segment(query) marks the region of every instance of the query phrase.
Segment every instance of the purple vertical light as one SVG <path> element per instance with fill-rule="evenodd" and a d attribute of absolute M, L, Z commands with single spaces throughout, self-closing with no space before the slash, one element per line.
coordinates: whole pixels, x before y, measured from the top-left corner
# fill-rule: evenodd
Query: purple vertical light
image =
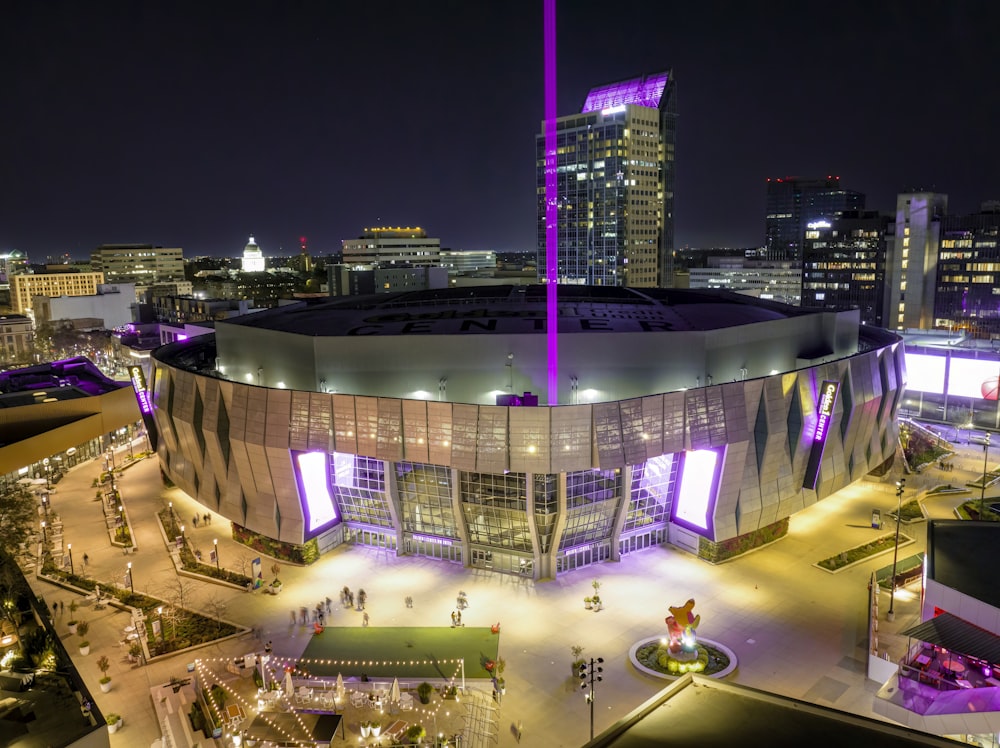
<path fill-rule="evenodd" d="M 544 137 L 545 163 L 545 218 L 546 222 L 545 243 L 546 267 L 546 339 L 547 345 L 548 405 L 559 404 L 557 283 L 558 277 L 558 239 L 556 125 L 557 108 L 556 91 L 556 0 L 544 0 L 544 112 L 545 116 Z"/>

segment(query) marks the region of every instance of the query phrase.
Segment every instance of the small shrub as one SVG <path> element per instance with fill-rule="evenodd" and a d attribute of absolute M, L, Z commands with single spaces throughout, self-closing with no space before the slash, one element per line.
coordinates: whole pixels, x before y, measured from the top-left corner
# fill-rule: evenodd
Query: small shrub
<path fill-rule="evenodd" d="M 423 682 L 418 686 L 417 691 L 421 704 L 428 704 L 430 701 L 430 696 L 433 691 L 433 687 L 428 682 Z"/>

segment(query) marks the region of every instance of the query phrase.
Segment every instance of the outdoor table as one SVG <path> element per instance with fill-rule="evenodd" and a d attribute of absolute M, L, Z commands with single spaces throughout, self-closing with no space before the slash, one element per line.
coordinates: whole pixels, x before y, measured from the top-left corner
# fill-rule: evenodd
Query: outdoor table
<path fill-rule="evenodd" d="M 926 667 L 930 663 L 931 657 L 925 654 L 921 654 L 915 658 L 915 662 L 922 667 Z"/>
<path fill-rule="evenodd" d="M 125 627 L 124 626 L 124 631 L 130 633 L 135 632 L 137 628 L 133 625 L 129 625 Z"/>
<path fill-rule="evenodd" d="M 128 634 L 126 638 L 128 640 L 135 640 L 139 639 L 139 634 L 134 632 L 129 634 Z"/>
<path fill-rule="evenodd" d="M 941 666 L 954 673 L 962 673 L 966 671 L 966 666 L 960 661 L 953 659 L 945 659 L 941 661 Z"/>

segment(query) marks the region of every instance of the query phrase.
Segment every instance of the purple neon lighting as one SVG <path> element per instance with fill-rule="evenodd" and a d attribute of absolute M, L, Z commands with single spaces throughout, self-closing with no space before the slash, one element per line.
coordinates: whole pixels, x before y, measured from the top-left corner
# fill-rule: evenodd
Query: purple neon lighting
<path fill-rule="evenodd" d="M 662 72 L 594 88 L 590 91 L 583 107 L 582 113 L 604 110 L 627 105 L 637 105 L 652 108 L 658 108 L 668 79 L 668 72 Z"/>
<path fill-rule="evenodd" d="M 140 365 L 133 365 L 129 367 L 130 379 L 135 392 L 140 410 L 143 415 L 149 415 L 152 411 L 152 406 L 146 384 L 144 373 Z"/>
<path fill-rule="evenodd" d="M 547 400 L 549 405 L 557 405 L 559 401 L 558 347 L 558 316 L 557 293 L 558 271 L 558 216 L 557 203 L 558 199 L 556 137 L 557 102 L 556 97 L 556 0 L 544 0 L 544 47 L 545 173 L 546 228 L 545 237 L 546 272 L 546 311 L 547 375 Z"/>
<path fill-rule="evenodd" d="M 356 488 L 355 475 L 355 455 L 333 452 L 335 481 L 337 486 L 347 488 Z"/>
<path fill-rule="evenodd" d="M 304 495 L 307 518 L 307 532 L 313 532 L 337 519 L 337 513 L 328 483 L 327 464 L 327 455 L 322 452 L 308 452 L 296 454 L 301 489 Z"/>
<path fill-rule="evenodd" d="M 696 531 L 708 532 L 712 528 L 711 513 L 714 506 L 716 481 L 719 453 L 713 450 L 696 450 L 685 452 L 680 486 L 672 512 L 672 519 Z"/>

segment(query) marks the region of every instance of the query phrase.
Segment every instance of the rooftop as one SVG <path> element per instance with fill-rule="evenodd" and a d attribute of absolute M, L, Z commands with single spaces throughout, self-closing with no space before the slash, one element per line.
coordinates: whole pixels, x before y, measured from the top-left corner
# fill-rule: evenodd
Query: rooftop
<path fill-rule="evenodd" d="M 426 334 L 543 334 L 546 315 L 546 285 L 519 286 L 504 285 L 453 288 L 375 295 L 331 298 L 285 306 L 223 323 L 315 336 Z M 558 289 L 559 333 L 705 331 L 819 313 L 723 291 L 708 291 L 560 285 Z"/>
<path fill-rule="evenodd" d="M 1000 608 L 1000 588 L 997 584 L 996 569 L 1000 562 L 1000 523 L 987 521 L 933 520 L 927 524 L 927 576 L 943 585 L 995 607 Z"/>
<path fill-rule="evenodd" d="M 663 92 L 670 76 L 669 72 L 665 71 L 592 88 L 587 97 L 581 113 L 603 110 L 626 105 L 635 105 L 653 108 L 659 108 Z"/>

